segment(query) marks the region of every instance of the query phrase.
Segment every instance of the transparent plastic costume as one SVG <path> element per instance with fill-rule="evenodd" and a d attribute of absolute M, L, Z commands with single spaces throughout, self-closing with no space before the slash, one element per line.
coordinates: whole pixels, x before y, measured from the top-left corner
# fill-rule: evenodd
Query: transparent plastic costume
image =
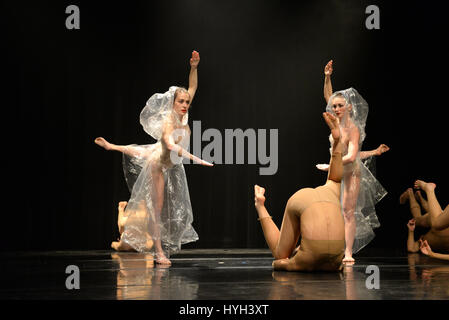
<path fill-rule="evenodd" d="M 193 216 L 188 187 L 185 173 L 181 158 L 171 157 L 169 152 L 161 140 L 164 126 L 171 125 L 177 134 L 171 133 L 176 143 L 187 151 L 190 139 L 190 129 L 187 123 L 188 113 L 180 121 L 173 108 L 174 95 L 177 87 L 170 87 L 169 91 L 163 94 L 155 94 L 149 99 L 140 116 L 140 121 L 145 131 L 158 141 L 154 144 L 148 145 L 133 145 L 127 146 L 128 151 L 123 153 L 123 167 L 126 181 L 131 192 L 131 196 L 126 207 L 124 215 L 127 218 L 121 240 L 140 252 L 148 252 L 157 253 L 157 243 L 159 240 L 163 251 L 167 257 L 180 249 L 181 245 L 198 240 L 198 236 L 192 226 Z"/>
<path fill-rule="evenodd" d="M 367 103 L 359 93 L 353 88 L 335 92 L 330 98 L 325 111 L 335 115 L 332 105 L 333 99 L 337 96 L 343 97 L 346 101 L 346 104 L 352 106 L 348 117 L 344 117 L 340 124 L 341 129 L 356 126 L 360 135 L 357 156 L 355 162 L 344 165 L 344 174 L 342 184 L 342 200 L 345 191 L 357 196 L 356 206 L 354 212 L 356 227 L 356 232 L 353 247 L 353 253 L 356 253 L 368 244 L 375 236 L 373 229 L 380 226 L 375 209 L 375 205 L 388 193 L 375 177 L 365 164 L 369 162 L 360 160 L 360 152 L 366 135 L 365 131 L 365 127 L 369 109 Z M 347 146 L 344 142 L 345 148 L 343 155 L 348 154 Z M 333 142 L 331 136 L 330 138 L 331 145 Z M 345 185 L 349 182 L 351 185 Z"/>

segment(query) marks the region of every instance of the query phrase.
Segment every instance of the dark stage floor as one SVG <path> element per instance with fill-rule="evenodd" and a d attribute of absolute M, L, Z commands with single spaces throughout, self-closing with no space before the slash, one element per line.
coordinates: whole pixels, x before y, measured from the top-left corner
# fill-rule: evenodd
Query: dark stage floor
<path fill-rule="evenodd" d="M 449 262 L 429 258 L 420 254 L 413 254 L 397 257 L 380 256 L 358 257 L 355 266 L 346 267 L 343 273 L 298 273 L 274 272 L 271 267 L 272 258 L 268 250 L 259 249 L 199 250 L 182 250 L 171 258 L 173 265 L 169 268 L 162 268 L 154 265 L 150 256 L 134 253 L 118 253 L 110 251 L 68 251 L 21 253 L 2 253 L 0 268 L 4 277 L 0 291 L 0 299 L 51 300 L 93 299 L 172 300 L 264 300 L 278 299 L 285 300 L 301 299 L 316 300 L 344 300 L 348 299 L 365 300 L 449 300 Z M 66 278 L 72 275 L 64 273 L 68 265 L 75 265 L 80 269 L 79 289 L 67 290 L 66 285 Z M 366 273 L 369 264 L 379 267 L 378 279 L 379 289 L 367 287 L 376 284 L 373 271 Z"/>

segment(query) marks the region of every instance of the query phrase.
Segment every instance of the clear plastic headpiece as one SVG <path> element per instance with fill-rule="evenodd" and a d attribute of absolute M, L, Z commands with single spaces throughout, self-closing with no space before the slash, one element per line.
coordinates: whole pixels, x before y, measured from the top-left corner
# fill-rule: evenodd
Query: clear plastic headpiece
<path fill-rule="evenodd" d="M 145 106 L 141 112 L 140 117 L 140 122 L 143 127 L 144 131 L 157 140 L 160 140 L 162 136 L 163 124 L 166 119 L 170 115 L 174 112 L 173 107 L 175 93 L 178 88 L 177 86 L 171 86 L 168 91 L 163 94 L 157 93 L 150 97 Z M 183 117 L 182 121 L 182 125 L 186 125 L 188 121 L 188 112 Z"/>
<path fill-rule="evenodd" d="M 333 108 L 333 99 L 338 96 L 342 96 L 346 101 L 346 105 L 351 105 L 352 107 L 349 113 L 349 117 L 352 121 L 358 128 L 360 133 L 360 142 L 364 141 L 366 135 L 365 130 L 366 122 L 369 110 L 368 104 L 358 92 L 353 88 L 349 88 L 349 89 L 338 91 L 333 94 L 329 99 L 326 109 L 326 111 L 330 113 L 335 115 Z"/>

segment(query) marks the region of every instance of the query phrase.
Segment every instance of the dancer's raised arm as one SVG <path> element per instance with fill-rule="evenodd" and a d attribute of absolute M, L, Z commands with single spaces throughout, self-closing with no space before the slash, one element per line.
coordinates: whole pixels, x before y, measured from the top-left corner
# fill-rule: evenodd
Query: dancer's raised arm
<path fill-rule="evenodd" d="M 198 52 L 193 50 L 192 54 L 192 58 L 191 56 L 190 63 L 191 67 L 189 77 L 189 85 L 188 92 L 190 96 L 191 102 L 193 99 L 198 86 L 198 67 L 200 60 L 200 56 Z"/>
<path fill-rule="evenodd" d="M 337 118 L 331 114 L 326 112 L 327 113 L 323 113 L 323 117 L 325 121 L 330 128 L 332 137 L 334 141 L 332 148 L 331 158 L 328 171 L 328 179 L 333 181 L 339 183 L 341 182 L 343 173 L 342 150 L 343 149 L 341 139 L 341 134 Z"/>
<path fill-rule="evenodd" d="M 334 60 L 330 60 L 325 67 L 324 72 L 325 76 L 324 87 L 324 97 L 326 101 L 327 104 L 328 102 L 330 97 L 332 96 L 333 92 L 331 81 L 331 75 L 333 71 L 333 65 L 332 67 L 333 61 Z"/>

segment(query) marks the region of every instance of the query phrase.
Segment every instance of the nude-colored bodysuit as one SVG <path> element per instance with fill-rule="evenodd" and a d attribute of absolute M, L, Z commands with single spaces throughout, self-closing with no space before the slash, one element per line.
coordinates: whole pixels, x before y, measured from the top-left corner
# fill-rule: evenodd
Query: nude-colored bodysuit
<path fill-rule="evenodd" d="M 296 255 L 289 260 L 291 264 L 291 270 L 306 271 L 337 271 L 341 270 L 345 247 L 344 232 L 344 220 L 341 213 L 340 196 L 340 183 L 328 180 L 325 185 L 314 188 L 305 188 L 298 191 L 290 198 L 287 210 L 292 210 L 300 218 L 301 232 L 301 239 L 300 248 Z"/>

